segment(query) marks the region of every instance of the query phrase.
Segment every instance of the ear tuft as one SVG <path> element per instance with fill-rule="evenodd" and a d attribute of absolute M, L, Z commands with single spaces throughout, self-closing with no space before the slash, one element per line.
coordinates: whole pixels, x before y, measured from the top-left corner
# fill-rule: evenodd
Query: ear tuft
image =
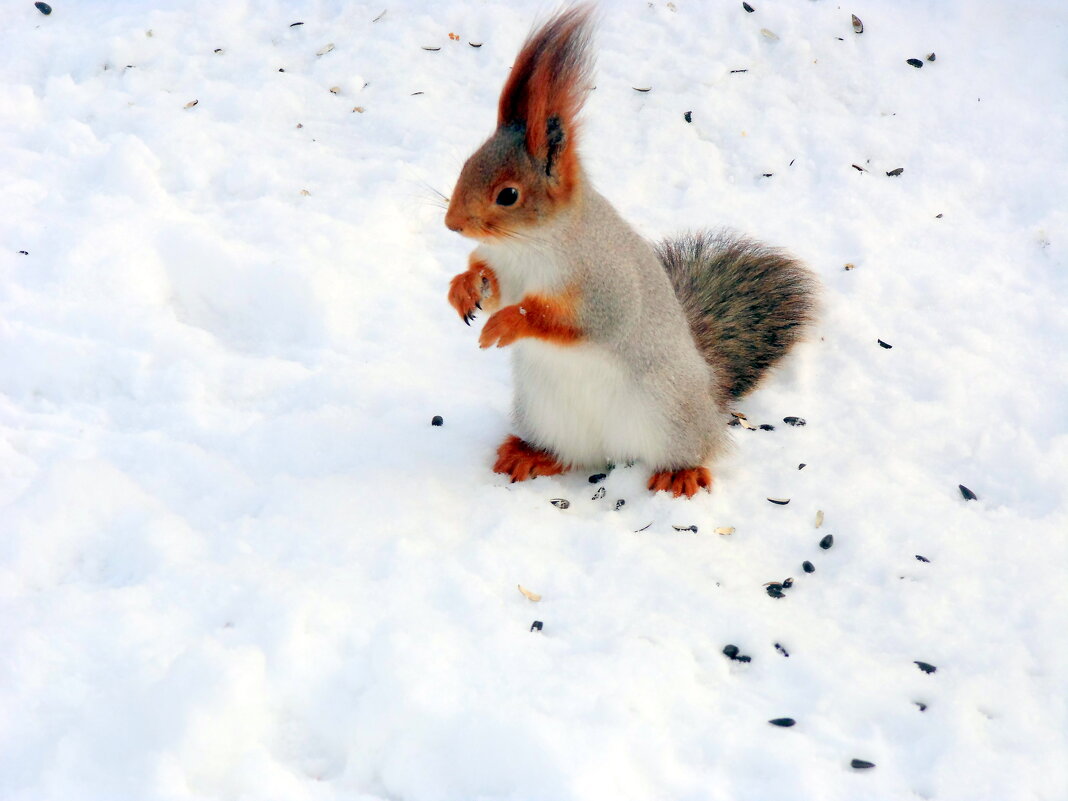
<path fill-rule="evenodd" d="M 556 14 L 528 37 L 518 55 L 500 98 L 498 125 L 524 128 L 526 147 L 530 155 L 545 162 L 546 175 L 551 176 L 562 169 L 571 174 L 578 163 L 575 151 L 577 116 L 584 102 L 592 70 L 591 40 L 593 23 L 593 5 L 583 3 Z"/>

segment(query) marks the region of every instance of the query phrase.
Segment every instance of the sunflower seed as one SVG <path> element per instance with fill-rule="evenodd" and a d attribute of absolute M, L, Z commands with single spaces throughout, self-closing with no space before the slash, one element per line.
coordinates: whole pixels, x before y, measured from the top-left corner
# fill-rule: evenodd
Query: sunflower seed
<path fill-rule="evenodd" d="M 875 764 L 871 762 L 863 760 L 857 759 L 852 759 L 850 764 L 852 768 L 859 769 L 863 769 L 874 768 Z"/>
<path fill-rule="evenodd" d="M 608 475 L 604 473 L 598 473 L 588 477 L 588 482 L 591 484 L 595 484 L 599 483 L 604 480 Z"/>
<path fill-rule="evenodd" d="M 688 123 L 692 123 L 692 111 L 686 111 L 684 114 L 684 120 Z"/>
<path fill-rule="evenodd" d="M 977 500 L 978 496 L 969 488 L 961 484 L 962 485 L 958 485 L 961 493 L 965 500 Z"/>
<path fill-rule="evenodd" d="M 49 15 L 52 13 L 52 9 L 50 5 L 44 2 L 35 2 L 34 4 L 37 9 L 44 15 Z"/>
<path fill-rule="evenodd" d="M 811 573 L 815 571 L 815 566 L 809 561 L 807 560 L 802 563 L 802 568 L 805 573 Z"/>
<path fill-rule="evenodd" d="M 731 659 L 735 659 L 739 653 L 739 649 L 736 645 L 728 644 L 723 649 L 722 653 Z"/>
<path fill-rule="evenodd" d="M 934 62 L 936 59 L 936 55 L 933 51 L 926 56 L 926 60 L 929 62 Z"/>
<path fill-rule="evenodd" d="M 754 9 L 748 2 L 744 2 L 743 1 L 742 6 L 745 11 L 749 13 L 753 13 Z"/>
<path fill-rule="evenodd" d="M 602 486 L 598 488 L 594 494 L 591 499 L 594 500 L 598 500 L 604 498 L 606 494 L 606 488 Z"/>
<path fill-rule="evenodd" d="M 914 556 L 917 560 L 926 563 L 930 563 L 930 559 L 918 554 Z"/>
<path fill-rule="evenodd" d="M 937 667 L 928 663 L 921 661 L 913 661 L 919 668 L 919 669 L 928 674 L 931 674 L 937 671 Z"/>
<path fill-rule="evenodd" d="M 918 59 L 914 58 L 909 58 L 906 63 L 916 68 L 922 68 L 923 62 Z"/>
<path fill-rule="evenodd" d="M 794 726 L 796 721 L 791 718 L 779 718 L 767 721 L 771 724 L 780 727 L 790 727 Z"/>
<path fill-rule="evenodd" d="M 880 346 L 885 349 L 892 349 L 892 345 L 880 339 L 876 340 Z"/>
<path fill-rule="evenodd" d="M 686 531 L 691 531 L 694 533 L 698 533 L 698 528 L 696 525 L 682 526 L 672 525 L 672 528 L 679 532 Z"/>
<path fill-rule="evenodd" d="M 787 579 L 783 580 L 782 585 L 783 589 L 790 589 L 793 585 L 793 581 L 792 577 L 788 577 Z"/>
<path fill-rule="evenodd" d="M 783 418 L 783 422 L 789 425 L 797 427 L 806 425 L 806 422 L 804 418 L 793 416 L 788 416 Z"/>
<path fill-rule="evenodd" d="M 431 425 L 434 426 L 439 426 L 439 427 L 443 425 L 443 419 L 441 415 L 436 415 L 432 418 Z"/>
<path fill-rule="evenodd" d="M 543 627 L 543 621 L 534 620 L 530 628 L 530 632 L 538 631 L 542 631 Z"/>
<path fill-rule="evenodd" d="M 777 598 L 781 598 L 785 597 L 785 593 L 783 593 L 781 589 L 776 589 L 773 587 L 768 587 L 767 593 L 770 597 Z"/>
<path fill-rule="evenodd" d="M 833 544 L 834 539 L 832 534 L 826 534 L 819 542 L 819 548 L 826 550 L 831 548 Z"/>

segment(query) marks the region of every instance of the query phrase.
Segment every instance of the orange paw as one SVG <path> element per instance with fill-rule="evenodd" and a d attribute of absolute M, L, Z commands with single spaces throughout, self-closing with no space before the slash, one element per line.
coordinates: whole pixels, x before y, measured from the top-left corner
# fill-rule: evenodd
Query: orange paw
<path fill-rule="evenodd" d="M 475 315 L 475 310 L 482 308 L 481 302 L 486 298 L 495 299 L 499 292 L 496 276 L 491 268 L 481 261 L 475 261 L 468 270 L 457 275 L 451 280 L 448 295 L 448 301 L 468 326 Z"/>
<path fill-rule="evenodd" d="M 550 452 L 536 449 L 516 436 L 509 436 L 497 450 L 498 458 L 493 468 L 494 472 L 510 475 L 512 482 L 522 481 L 539 476 L 546 476 L 564 473 L 570 468 L 562 464 Z"/>
<path fill-rule="evenodd" d="M 511 305 L 501 309 L 490 317 L 484 326 L 479 339 L 480 348 L 487 348 L 492 346 L 503 347 L 511 344 L 521 337 L 529 335 L 529 325 L 525 313 L 519 305 Z"/>
<path fill-rule="evenodd" d="M 655 473 L 650 477 L 647 487 L 653 491 L 670 491 L 676 497 L 683 495 L 689 498 L 696 494 L 700 488 L 711 489 L 712 479 L 709 469 L 703 467 L 694 467 L 674 471 L 668 470 Z"/>

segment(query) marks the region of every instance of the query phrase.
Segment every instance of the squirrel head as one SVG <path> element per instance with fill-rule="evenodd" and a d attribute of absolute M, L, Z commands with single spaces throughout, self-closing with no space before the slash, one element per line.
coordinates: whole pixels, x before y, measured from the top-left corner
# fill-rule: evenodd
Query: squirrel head
<path fill-rule="evenodd" d="M 513 236 L 541 225 L 569 206 L 580 188 L 581 174 L 577 150 L 578 115 L 587 91 L 593 61 L 590 53 L 593 7 L 585 3 L 560 12 L 529 36 L 518 55 L 500 97 L 497 130 L 465 163 L 451 198 L 445 221 L 447 228 L 478 240 Z"/>

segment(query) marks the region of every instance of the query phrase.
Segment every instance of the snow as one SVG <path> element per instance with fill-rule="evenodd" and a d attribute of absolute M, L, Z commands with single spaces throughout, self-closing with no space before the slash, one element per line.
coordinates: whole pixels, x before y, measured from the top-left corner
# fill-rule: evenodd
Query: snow
<path fill-rule="evenodd" d="M 433 188 L 447 194 L 463 160 L 492 130 L 497 91 L 542 2 L 58 2 L 47 18 L 26 1 L 0 9 L 0 798 L 16 801 L 202 799 L 602 799 L 1060 801 L 1068 797 L 1067 639 L 1068 265 L 1068 11 L 1062 2 L 755 2 L 602 2 L 596 88 L 587 107 L 583 158 L 598 187 L 645 236 L 725 225 L 793 250 L 822 277 L 824 314 L 819 332 L 739 409 L 774 432 L 734 430 L 735 453 L 714 467 L 714 492 L 689 501 L 647 495 L 643 465 L 611 471 L 602 501 L 583 473 L 511 486 L 490 472 L 494 448 L 509 431 L 508 354 L 483 351 L 443 298 L 472 245 L 444 228 Z M 790 576 L 795 584 L 777 601 L 762 586 Z M 721 654 L 728 643 L 753 659 L 743 664 Z"/>

